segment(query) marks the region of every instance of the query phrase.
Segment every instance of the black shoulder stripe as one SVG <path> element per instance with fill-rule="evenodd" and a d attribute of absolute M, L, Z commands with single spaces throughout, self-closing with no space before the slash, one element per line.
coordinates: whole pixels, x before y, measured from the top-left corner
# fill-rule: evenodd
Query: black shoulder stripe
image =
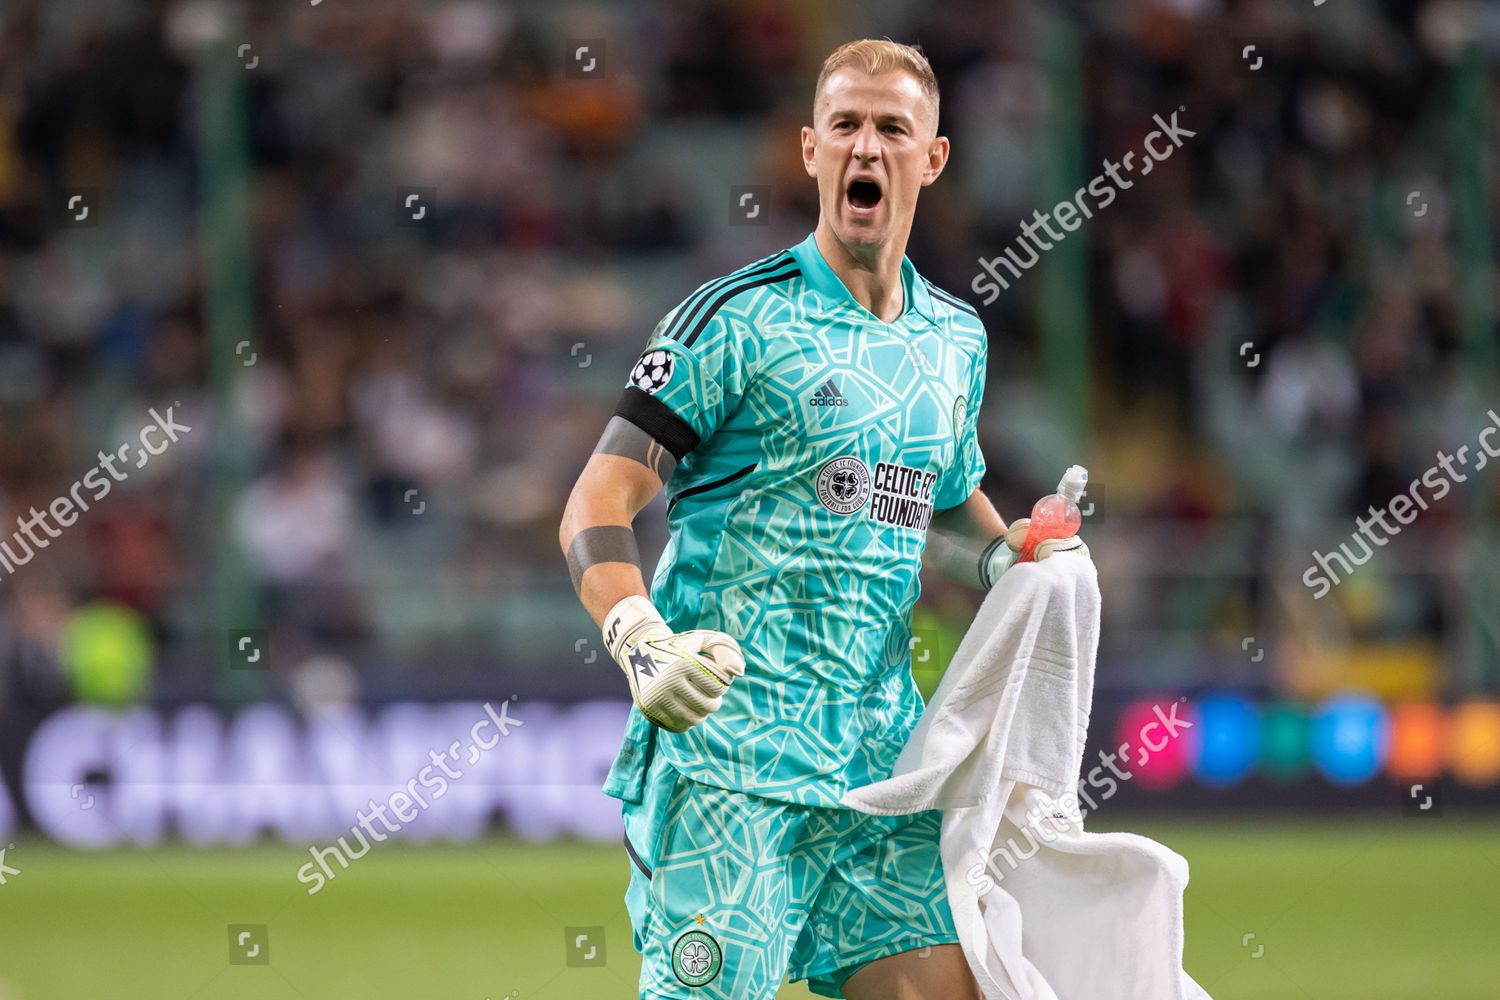
<path fill-rule="evenodd" d="M 978 316 L 977 309 L 970 304 L 943 289 L 928 281 L 927 286 L 931 294 L 947 303 L 972 315 Z"/>
<path fill-rule="evenodd" d="M 758 465 L 758 461 L 740 469 L 722 478 L 684 490 L 671 499 L 666 511 L 670 513 L 673 507 L 682 499 L 727 485 L 744 477 L 753 471 Z"/>
<path fill-rule="evenodd" d="M 976 308 L 966 302 L 928 282 L 927 286 L 932 294 L 954 307 L 966 312 L 976 318 L 980 318 Z"/>
<path fill-rule="evenodd" d="M 692 331 L 682 343 L 686 347 L 690 347 L 717 311 L 732 298 L 746 291 L 762 286 L 801 276 L 800 268 L 793 265 L 792 269 L 735 285 L 725 290 L 713 303 L 694 327 Z"/>
<path fill-rule="evenodd" d="M 732 274 L 711 281 L 691 297 L 671 326 L 667 336 L 675 340 L 688 327 L 706 302 L 719 290 L 740 280 L 757 276 L 776 269 L 786 263 L 790 255 L 788 251 L 783 250 L 764 260 Z"/>
<path fill-rule="evenodd" d="M 631 842 L 628 833 L 624 835 L 624 846 L 630 859 L 641 873 L 649 880 L 653 877 L 651 869 L 647 867 L 635 850 Z"/>
<path fill-rule="evenodd" d="M 630 422 L 652 437 L 665 448 L 679 461 L 700 444 L 700 438 L 690 425 L 658 399 L 636 386 L 626 386 L 614 414 Z"/>

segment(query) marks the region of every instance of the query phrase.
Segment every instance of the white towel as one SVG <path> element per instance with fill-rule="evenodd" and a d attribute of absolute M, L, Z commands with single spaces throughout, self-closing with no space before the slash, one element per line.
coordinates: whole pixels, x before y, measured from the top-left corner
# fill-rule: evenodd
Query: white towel
<path fill-rule="evenodd" d="M 1076 792 L 1089 721 L 1098 641 L 1100 599 L 1095 568 L 1089 560 L 1061 555 L 1042 562 L 1018 564 L 1007 571 L 986 598 L 889 779 L 847 792 L 842 801 L 854 809 L 886 815 L 943 809 L 941 848 L 949 899 L 961 944 L 986 1000 L 1207 1000 L 1208 995 L 1182 970 L 1182 895 L 1188 876 L 1186 860 L 1161 845 L 1130 833 L 1084 833 Z"/>

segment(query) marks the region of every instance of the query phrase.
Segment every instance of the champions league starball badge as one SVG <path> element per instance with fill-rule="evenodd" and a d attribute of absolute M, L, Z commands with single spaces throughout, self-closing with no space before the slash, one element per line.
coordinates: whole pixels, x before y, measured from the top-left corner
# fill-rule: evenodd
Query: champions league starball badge
<path fill-rule="evenodd" d="M 647 393 L 654 395 L 667 385 L 672 377 L 674 366 L 673 356 L 665 350 L 646 351 L 641 357 L 630 373 L 630 382 Z"/>

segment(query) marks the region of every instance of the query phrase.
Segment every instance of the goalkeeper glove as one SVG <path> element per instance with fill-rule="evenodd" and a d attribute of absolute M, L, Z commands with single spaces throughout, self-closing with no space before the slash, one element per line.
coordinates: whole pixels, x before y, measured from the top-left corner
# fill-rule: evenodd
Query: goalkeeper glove
<path fill-rule="evenodd" d="M 1088 559 L 1090 554 L 1086 545 L 1079 536 L 1073 535 L 1064 538 L 1048 539 L 1038 544 L 1034 553 L 1034 561 L 1040 562 L 1053 554 L 1063 552 L 1075 552 Z M 1007 546 L 1012 552 L 1012 559 L 1021 551 L 1024 546 L 1030 518 L 1021 518 L 1012 522 L 1008 527 L 1006 536 Z"/>
<path fill-rule="evenodd" d="M 983 564 L 981 583 L 988 589 L 994 586 L 1004 572 L 1017 561 L 1019 554 L 1024 546 L 1030 518 L 1021 518 L 1011 523 L 1006 532 L 1004 545 L 993 544 Z M 1034 553 L 1034 561 L 1040 561 L 1057 552 L 1077 552 L 1085 557 L 1089 557 L 1089 551 L 1081 539 L 1076 535 L 1065 538 L 1052 539 L 1041 542 Z"/>
<path fill-rule="evenodd" d="M 734 679 L 744 674 L 745 659 L 736 640 L 723 632 L 697 629 L 675 634 L 648 599 L 635 594 L 620 601 L 605 615 L 603 632 L 608 651 L 626 675 L 635 704 L 649 721 L 670 732 L 683 732 L 700 723 L 721 706 L 722 696 Z"/>

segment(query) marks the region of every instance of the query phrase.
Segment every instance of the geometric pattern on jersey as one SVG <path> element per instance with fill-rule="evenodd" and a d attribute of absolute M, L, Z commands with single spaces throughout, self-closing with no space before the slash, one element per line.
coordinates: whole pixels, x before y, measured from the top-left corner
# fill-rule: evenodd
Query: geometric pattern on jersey
<path fill-rule="evenodd" d="M 976 439 L 987 357 L 985 330 L 972 308 L 926 282 L 906 258 L 901 262 L 905 310 L 894 322 L 881 322 L 851 296 L 810 236 L 804 242 L 701 287 L 661 320 L 628 378 L 616 413 L 650 433 L 679 460 L 667 486 L 668 541 L 651 580 L 651 599 L 673 629 L 718 629 L 738 639 L 746 657 L 746 674 L 728 689 L 721 709 L 685 734 L 662 734 L 662 754 L 694 780 L 790 802 L 833 807 L 846 790 L 887 776 L 923 705 L 911 675 L 910 612 L 920 593 L 919 570 L 932 514 L 961 504 L 978 486 L 986 468 Z M 651 724 L 633 711 L 618 766 L 605 790 L 618 795 L 640 777 L 630 771 Z"/>
<path fill-rule="evenodd" d="M 626 900 L 634 931 L 633 943 L 642 956 L 640 996 L 726 1000 L 773 997 L 784 977 L 809 980 L 809 988 L 821 996 L 842 997 L 840 985 L 866 963 L 889 955 L 957 941 L 946 891 L 939 848 L 940 814 L 934 811 L 894 817 L 871 816 L 851 810 L 798 807 L 683 778 L 657 754 L 642 801 L 624 805 L 626 841 L 632 854 Z M 718 946 L 721 963 L 711 982 L 687 986 L 672 961 L 680 940 L 693 932 L 709 935 Z"/>

